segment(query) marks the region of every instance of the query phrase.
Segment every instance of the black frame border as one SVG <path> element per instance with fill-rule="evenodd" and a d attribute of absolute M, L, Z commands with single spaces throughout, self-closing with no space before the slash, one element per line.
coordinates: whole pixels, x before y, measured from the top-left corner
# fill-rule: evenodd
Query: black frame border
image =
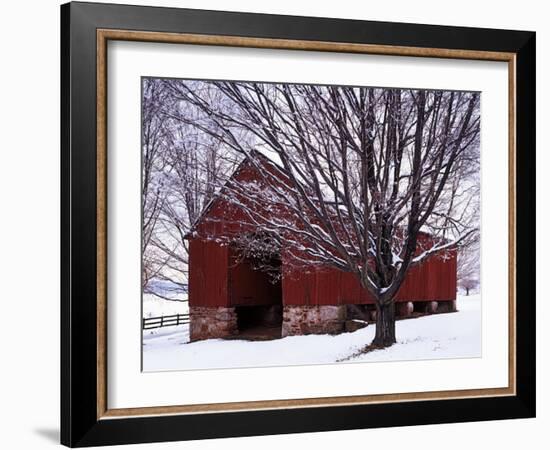
<path fill-rule="evenodd" d="M 535 388 L 535 149 L 535 32 L 273 15 L 74 2 L 61 6 L 61 406 L 61 444 L 73 447 L 306 432 L 534 417 L 536 409 Z M 516 53 L 516 395 L 512 396 L 285 409 L 103 419 L 97 419 L 97 317 L 96 134 L 96 30 L 100 28 L 300 40 L 505 52 Z"/>

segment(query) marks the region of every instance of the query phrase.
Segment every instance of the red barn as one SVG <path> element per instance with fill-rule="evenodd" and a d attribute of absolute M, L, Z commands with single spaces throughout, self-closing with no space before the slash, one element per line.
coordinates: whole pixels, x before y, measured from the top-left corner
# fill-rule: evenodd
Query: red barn
<path fill-rule="evenodd" d="M 246 215 L 235 206 L 220 196 L 211 202 L 187 238 L 189 242 L 189 289 L 190 337 L 192 341 L 210 338 L 226 338 L 236 336 L 255 338 L 276 338 L 290 335 L 336 333 L 350 330 L 374 318 L 375 310 L 372 296 L 363 288 L 354 274 L 328 267 L 313 266 L 308 270 L 292 266 L 284 251 L 272 257 L 271 266 L 280 271 L 280 276 L 275 279 L 267 272 L 258 269 L 253 257 L 243 258 L 231 243 L 231 236 L 236 236 L 246 228 Z M 411 268 L 396 298 L 397 316 L 409 316 L 416 313 L 450 312 L 456 310 L 456 252 L 451 251 L 443 258 L 436 254 L 418 266 Z M 245 160 L 232 176 L 235 181 L 260 179 L 257 169 Z"/>

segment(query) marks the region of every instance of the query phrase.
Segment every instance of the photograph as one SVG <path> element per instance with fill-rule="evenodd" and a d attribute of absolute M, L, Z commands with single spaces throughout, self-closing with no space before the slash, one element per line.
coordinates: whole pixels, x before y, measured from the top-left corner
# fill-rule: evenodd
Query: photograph
<path fill-rule="evenodd" d="M 147 372 L 469 358 L 482 357 L 480 266 L 481 221 L 480 217 L 481 92 L 398 87 L 330 85 L 229 80 L 187 79 L 141 76 L 141 260 L 142 324 L 142 371 Z"/>

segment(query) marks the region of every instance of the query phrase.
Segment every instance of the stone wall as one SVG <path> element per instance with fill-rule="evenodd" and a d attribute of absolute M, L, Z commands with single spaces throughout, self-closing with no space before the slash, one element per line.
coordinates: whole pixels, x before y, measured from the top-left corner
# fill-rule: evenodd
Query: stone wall
<path fill-rule="evenodd" d="M 299 305 L 288 305 L 283 307 L 282 316 L 281 336 L 316 334 L 335 334 L 354 331 L 366 325 L 366 320 L 376 321 L 376 311 L 371 309 L 364 305 Z M 213 338 L 225 338 L 234 336 L 239 334 L 237 315 L 236 307 L 190 307 L 190 340 L 195 341 Z M 412 317 L 413 311 L 423 314 L 443 313 L 456 311 L 456 301 L 426 302 L 396 302 L 396 317 Z M 280 306 L 273 305 L 255 309 L 262 317 L 262 325 L 274 326 L 280 323 Z"/>
<path fill-rule="evenodd" d="M 424 301 L 414 302 L 414 311 L 423 314 L 448 313 L 457 311 L 456 300 L 448 300 L 444 301 Z"/>
<path fill-rule="evenodd" d="M 413 302 L 409 301 L 407 302 L 396 302 L 395 307 L 396 313 L 396 317 L 409 317 L 413 314 L 414 306 Z"/>
<path fill-rule="evenodd" d="M 288 305 L 283 307 L 282 337 L 293 335 L 318 334 L 337 334 L 343 332 L 345 328 L 346 316 L 346 309 L 345 305 L 337 306 L 327 306 L 323 305 L 307 306 L 302 306 Z"/>
<path fill-rule="evenodd" d="M 194 341 L 213 338 L 223 338 L 233 336 L 238 334 L 237 317 L 234 307 L 199 307 L 195 306 L 189 308 L 190 320 L 190 340 Z"/>
<path fill-rule="evenodd" d="M 448 301 L 439 301 L 438 304 L 437 312 L 439 313 L 443 313 L 456 312 L 457 310 L 457 305 L 456 300 L 452 300 Z"/>

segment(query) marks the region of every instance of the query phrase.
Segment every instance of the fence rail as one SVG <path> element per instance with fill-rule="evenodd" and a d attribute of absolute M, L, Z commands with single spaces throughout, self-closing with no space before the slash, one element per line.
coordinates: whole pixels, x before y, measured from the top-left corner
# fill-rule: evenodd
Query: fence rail
<path fill-rule="evenodd" d="M 165 316 L 146 318 L 142 318 L 142 329 L 146 330 L 164 327 L 169 326 L 174 326 L 181 325 L 189 323 L 189 314 L 187 313 L 185 314 L 178 314 Z"/>

